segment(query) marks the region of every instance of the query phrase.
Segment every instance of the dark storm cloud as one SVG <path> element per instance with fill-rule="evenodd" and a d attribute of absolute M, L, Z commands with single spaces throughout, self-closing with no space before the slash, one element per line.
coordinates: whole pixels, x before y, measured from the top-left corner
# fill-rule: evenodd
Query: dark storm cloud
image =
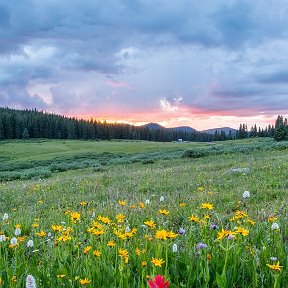
<path fill-rule="evenodd" d="M 150 109 L 160 107 L 161 99 L 168 99 L 170 95 L 179 94 L 183 95 L 183 105 L 211 109 L 245 109 L 244 97 L 256 110 L 257 102 L 261 104 L 259 109 L 279 106 L 279 99 L 286 95 L 282 85 L 287 84 L 288 76 L 285 70 L 281 71 L 276 68 L 287 59 L 285 50 L 278 51 L 280 43 L 287 48 L 288 1 L 264 1 L 258 0 L 252 1 L 220 0 L 193 1 L 187 0 L 172 1 L 160 0 L 77 0 L 73 1 L 41 0 L 0 0 L 0 75 L 1 105 L 13 105 L 17 103 L 42 106 L 48 105 L 45 97 L 35 88 L 45 84 L 55 107 L 75 111 L 79 108 L 101 110 L 101 105 L 114 109 L 118 105 L 137 111 L 143 107 Z M 111 78 L 119 82 L 124 81 L 134 88 L 119 92 L 120 87 L 106 87 L 107 79 Z M 269 64 L 269 71 L 260 71 L 262 61 Z M 274 48 L 267 52 L 264 47 L 270 44 Z M 218 83 L 221 87 L 215 87 L 210 83 Z M 277 55 L 277 59 L 270 59 L 272 55 Z"/>

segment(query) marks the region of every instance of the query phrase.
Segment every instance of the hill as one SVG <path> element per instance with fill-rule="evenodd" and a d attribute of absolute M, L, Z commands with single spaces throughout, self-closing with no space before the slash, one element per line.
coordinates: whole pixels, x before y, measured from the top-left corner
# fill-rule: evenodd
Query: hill
<path fill-rule="evenodd" d="M 237 131 L 236 129 L 229 127 L 221 127 L 217 128 L 213 128 L 204 130 L 202 132 L 210 134 L 215 134 L 216 131 L 222 133 L 220 132 L 224 132 L 227 136 L 228 134 L 229 136 L 230 130 L 232 135 L 236 135 Z"/>
<path fill-rule="evenodd" d="M 144 125 L 141 127 L 145 127 L 151 129 L 160 129 L 174 131 L 178 131 L 192 133 L 198 132 L 197 130 L 191 127 L 187 126 L 181 126 L 177 127 L 167 128 L 158 124 L 159 123 L 149 123 Z"/>

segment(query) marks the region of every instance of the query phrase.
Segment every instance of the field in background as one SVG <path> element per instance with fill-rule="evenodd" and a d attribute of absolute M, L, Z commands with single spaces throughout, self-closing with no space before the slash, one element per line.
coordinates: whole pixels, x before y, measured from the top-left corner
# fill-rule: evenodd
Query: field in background
<path fill-rule="evenodd" d="M 32 159 L 40 166 L 28 169 L 41 170 L 58 161 L 58 166 L 79 163 L 90 160 L 90 164 L 77 170 L 69 169 L 61 173 L 52 173 L 45 179 L 36 175 L 31 180 L 18 180 L 0 183 L 0 215 L 9 214 L 8 220 L 3 220 L 0 229 L 8 238 L 1 242 L 0 278 L 10 287 L 23 287 L 26 274 L 32 274 L 40 287 L 148 287 L 147 280 L 158 274 L 165 275 L 173 287 L 288 287 L 288 226 L 287 218 L 288 180 L 288 142 L 276 143 L 270 139 L 221 142 L 212 144 L 128 142 L 89 142 L 67 141 L 61 148 L 61 141 L 34 143 L 8 143 L 0 145 L 1 155 L 10 164 L 17 162 L 23 165 Z M 235 172 L 233 168 L 249 168 L 249 173 Z M 21 235 L 15 236 L 15 225 L 21 225 Z M 242 196 L 244 191 L 250 191 L 251 197 L 245 200 Z M 14 237 L 18 239 L 18 244 L 11 247 L 10 240 Z M 40 158 L 40 150 L 50 152 Z M 33 247 L 27 247 L 28 240 L 33 240 Z M 16 169 L 2 173 L 19 173 Z M 155 265 L 160 258 L 163 262 L 160 266 Z M 185 234 L 178 233 L 184 228 Z"/>
<path fill-rule="evenodd" d="M 161 160 L 174 159 L 183 157 L 196 158 L 206 157 L 210 155 L 224 155 L 236 153 L 242 153 L 246 154 L 255 151 L 283 150 L 288 148 L 288 142 L 275 142 L 269 138 L 243 140 L 207 143 L 168 143 L 141 141 L 57 141 L 32 140 L 25 142 L 22 141 L 0 142 L 0 181 L 7 181 L 19 179 L 46 178 L 57 172 L 87 168 L 97 171 L 103 171 L 107 166 L 119 164 L 126 164 L 140 162 L 143 164 L 150 164 L 156 161 Z"/>

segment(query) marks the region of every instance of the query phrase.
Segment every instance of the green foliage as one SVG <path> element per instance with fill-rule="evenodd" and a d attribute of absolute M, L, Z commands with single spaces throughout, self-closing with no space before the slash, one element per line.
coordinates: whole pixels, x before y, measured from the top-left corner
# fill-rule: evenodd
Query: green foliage
<path fill-rule="evenodd" d="M 20 224 L 24 240 L 14 249 L 9 248 L 10 240 L 1 242 L 0 276 L 4 287 L 25 287 L 26 274 L 33 274 L 39 288 L 54 287 L 147 287 L 146 274 L 152 278 L 158 274 L 165 275 L 172 287 L 237 287 L 241 288 L 276 287 L 288 287 L 287 232 L 287 212 L 288 182 L 287 173 L 288 143 L 264 139 L 220 143 L 198 147 L 206 156 L 198 158 L 181 157 L 184 151 L 152 151 L 144 153 L 109 153 L 99 153 L 100 159 L 109 163 L 101 173 L 95 172 L 93 168 L 101 167 L 94 154 L 74 155 L 67 158 L 58 158 L 58 164 L 74 164 L 75 161 L 87 165 L 85 169 L 72 170 L 57 174 L 53 174 L 47 180 L 37 176 L 31 180 L 20 180 L 0 183 L 0 215 L 9 214 L 9 221 L 1 221 L 1 231 L 10 239 L 15 236 L 15 224 Z M 90 234 L 87 229 L 99 222 L 98 215 L 109 217 L 113 221 L 113 225 L 102 224 L 104 228 L 104 234 L 99 236 Z M 250 231 L 248 236 L 237 234 L 235 239 L 216 240 L 221 229 L 234 231 L 240 226 Z M 185 235 L 179 235 L 174 239 L 159 240 L 154 237 L 156 231 L 164 229 L 178 234 L 180 226 L 186 230 Z M 129 229 L 137 228 L 137 232 L 128 240 L 118 238 L 115 234 L 115 228 L 124 232 L 129 223 Z M 232 167 L 249 167 L 252 173 L 235 175 L 226 173 Z M 128 263 L 124 263 L 119 255 L 119 248 L 128 250 L 129 258 Z M 45 168 L 39 166 L 36 170 L 10 171 L 4 173 L 31 174 Z M 79 222 L 72 221 L 68 211 L 78 211 L 82 217 Z M 155 220 L 157 229 L 153 230 L 143 227 L 145 220 Z M 57 241 L 61 234 L 68 232 L 71 227 L 71 239 L 64 242 Z M 161 267 L 156 267 L 151 263 L 152 257 L 162 258 L 165 262 Z M 271 229 L 272 222 L 267 221 L 270 216 L 278 217 L 275 221 L 281 226 L 279 230 Z M 249 215 L 236 221 L 231 220 L 240 209 Z M 272 270 L 266 265 L 279 262 L 283 268 L 280 272 Z M 214 210 L 201 209 L 201 204 L 206 202 L 213 203 Z M 124 223 L 118 223 L 115 216 L 121 213 L 126 217 Z M 80 285 L 79 279 L 87 278 L 92 281 L 86 286 Z M 192 214 L 199 217 L 200 223 L 187 220 Z M 159 209 L 169 209 L 170 215 L 159 215 Z M 63 231 L 53 231 L 51 225 L 62 225 Z M 252 195 L 249 199 L 243 199 L 242 195 L 248 189 Z M 144 202 L 149 198 L 151 203 L 140 209 L 140 202 Z M 196 249 L 199 242 L 205 243 L 208 248 Z M 27 247 L 27 242 L 30 238 L 35 242 L 32 248 Z M 102 253 L 99 257 L 94 256 L 92 252 L 97 249 Z M 115 247 L 107 247 L 107 243 L 112 240 L 116 243 Z M 158 159 L 148 165 L 142 165 L 143 161 L 151 160 Z M 86 254 L 82 251 L 88 246 L 92 246 L 91 251 Z M 211 224 L 217 224 L 220 228 L 214 230 L 210 228 Z M 118 200 L 126 200 L 126 206 L 119 205 Z M 177 244 L 178 252 L 172 251 L 173 244 Z M 9 155 L 0 159 L 6 161 L 13 155 Z M 42 237 L 36 234 L 41 231 L 47 234 Z M 140 256 L 135 253 L 135 248 L 140 248 Z M 112 164 L 113 156 L 119 163 Z M 256 224 L 247 223 L 248 217 Z M 142 261 L 147 261 L 146 267 L 141 265 Z M 160 196 L 164 196 L 164 202 L 159 201 Z M 13 275 L 17 276 L 17 281 L 13 282 Z M 277 261 L 269 259 L 277 256 Z M 62 279 L 56 275 L 66 275 Z M 154 239 L 148 241 L 147 235 Z M 183 202 L 187 206 L 179 206 Z M 31 226 L 39 223 L 38 227 Z M 143 147 L 144 143 L 137 143 Z M 170 157 L 168 161 L 163 157 Z M 190 149 L 197 150 L 195 146 Z M 48 236 L 49 231 L 53 237 Z"/>
<path fill-rule="evenodd" d="M 288 140 L 288 128 L 287 119 L 283 119 L 283 116 L 278 116 L 276 121 L 275 126 L 274 140 L 279 141 L 283 141 Z"/>
<path fill-rule="evenodd" d="M 24 140 L 28 140 L 29 138 L 29 133 L 27 129 L 28 128 L 25 128 L 22 134 L 22 139 Z"/>

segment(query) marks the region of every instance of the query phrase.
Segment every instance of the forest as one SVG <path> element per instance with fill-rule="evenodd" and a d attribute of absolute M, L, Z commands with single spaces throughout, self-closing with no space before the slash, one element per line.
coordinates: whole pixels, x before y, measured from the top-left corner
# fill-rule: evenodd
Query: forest
<path fill-rule="evenodd" d="M 274 137 L 276 134 L 276 140 L 286 140 L 287 136 L 287 119 L 283 120 L 283 116 L 278 116 L 275 127 L 281 131 L 276 133 L 273 125 L 269 125 L 264 129 L 259 127 L 255 124 L 249 130 L 246 124 L 240 124 L 237 133 L 218 131 L 212 134 L 198 131 L 192 132 L 174 129 L 151 129 L 145 126 L 136 126 L 128 124 L 118 123 L 109 123 L 105 121 L 98 121 L 94 119 L 87 120 L 64 116 L 45 112 L 34 109 L 19 110 L 8 108 L 0 108 L 0 140 L 18 139 L 22 139 L 26 140 L 30 138 L 60 139 L 81 140 L 104 140 L 119 139 L 142 140 L 164 142 L 176 141 L 181 138 L 184 141 L 206 142 L 239 139 L 251 137 Z"/>

